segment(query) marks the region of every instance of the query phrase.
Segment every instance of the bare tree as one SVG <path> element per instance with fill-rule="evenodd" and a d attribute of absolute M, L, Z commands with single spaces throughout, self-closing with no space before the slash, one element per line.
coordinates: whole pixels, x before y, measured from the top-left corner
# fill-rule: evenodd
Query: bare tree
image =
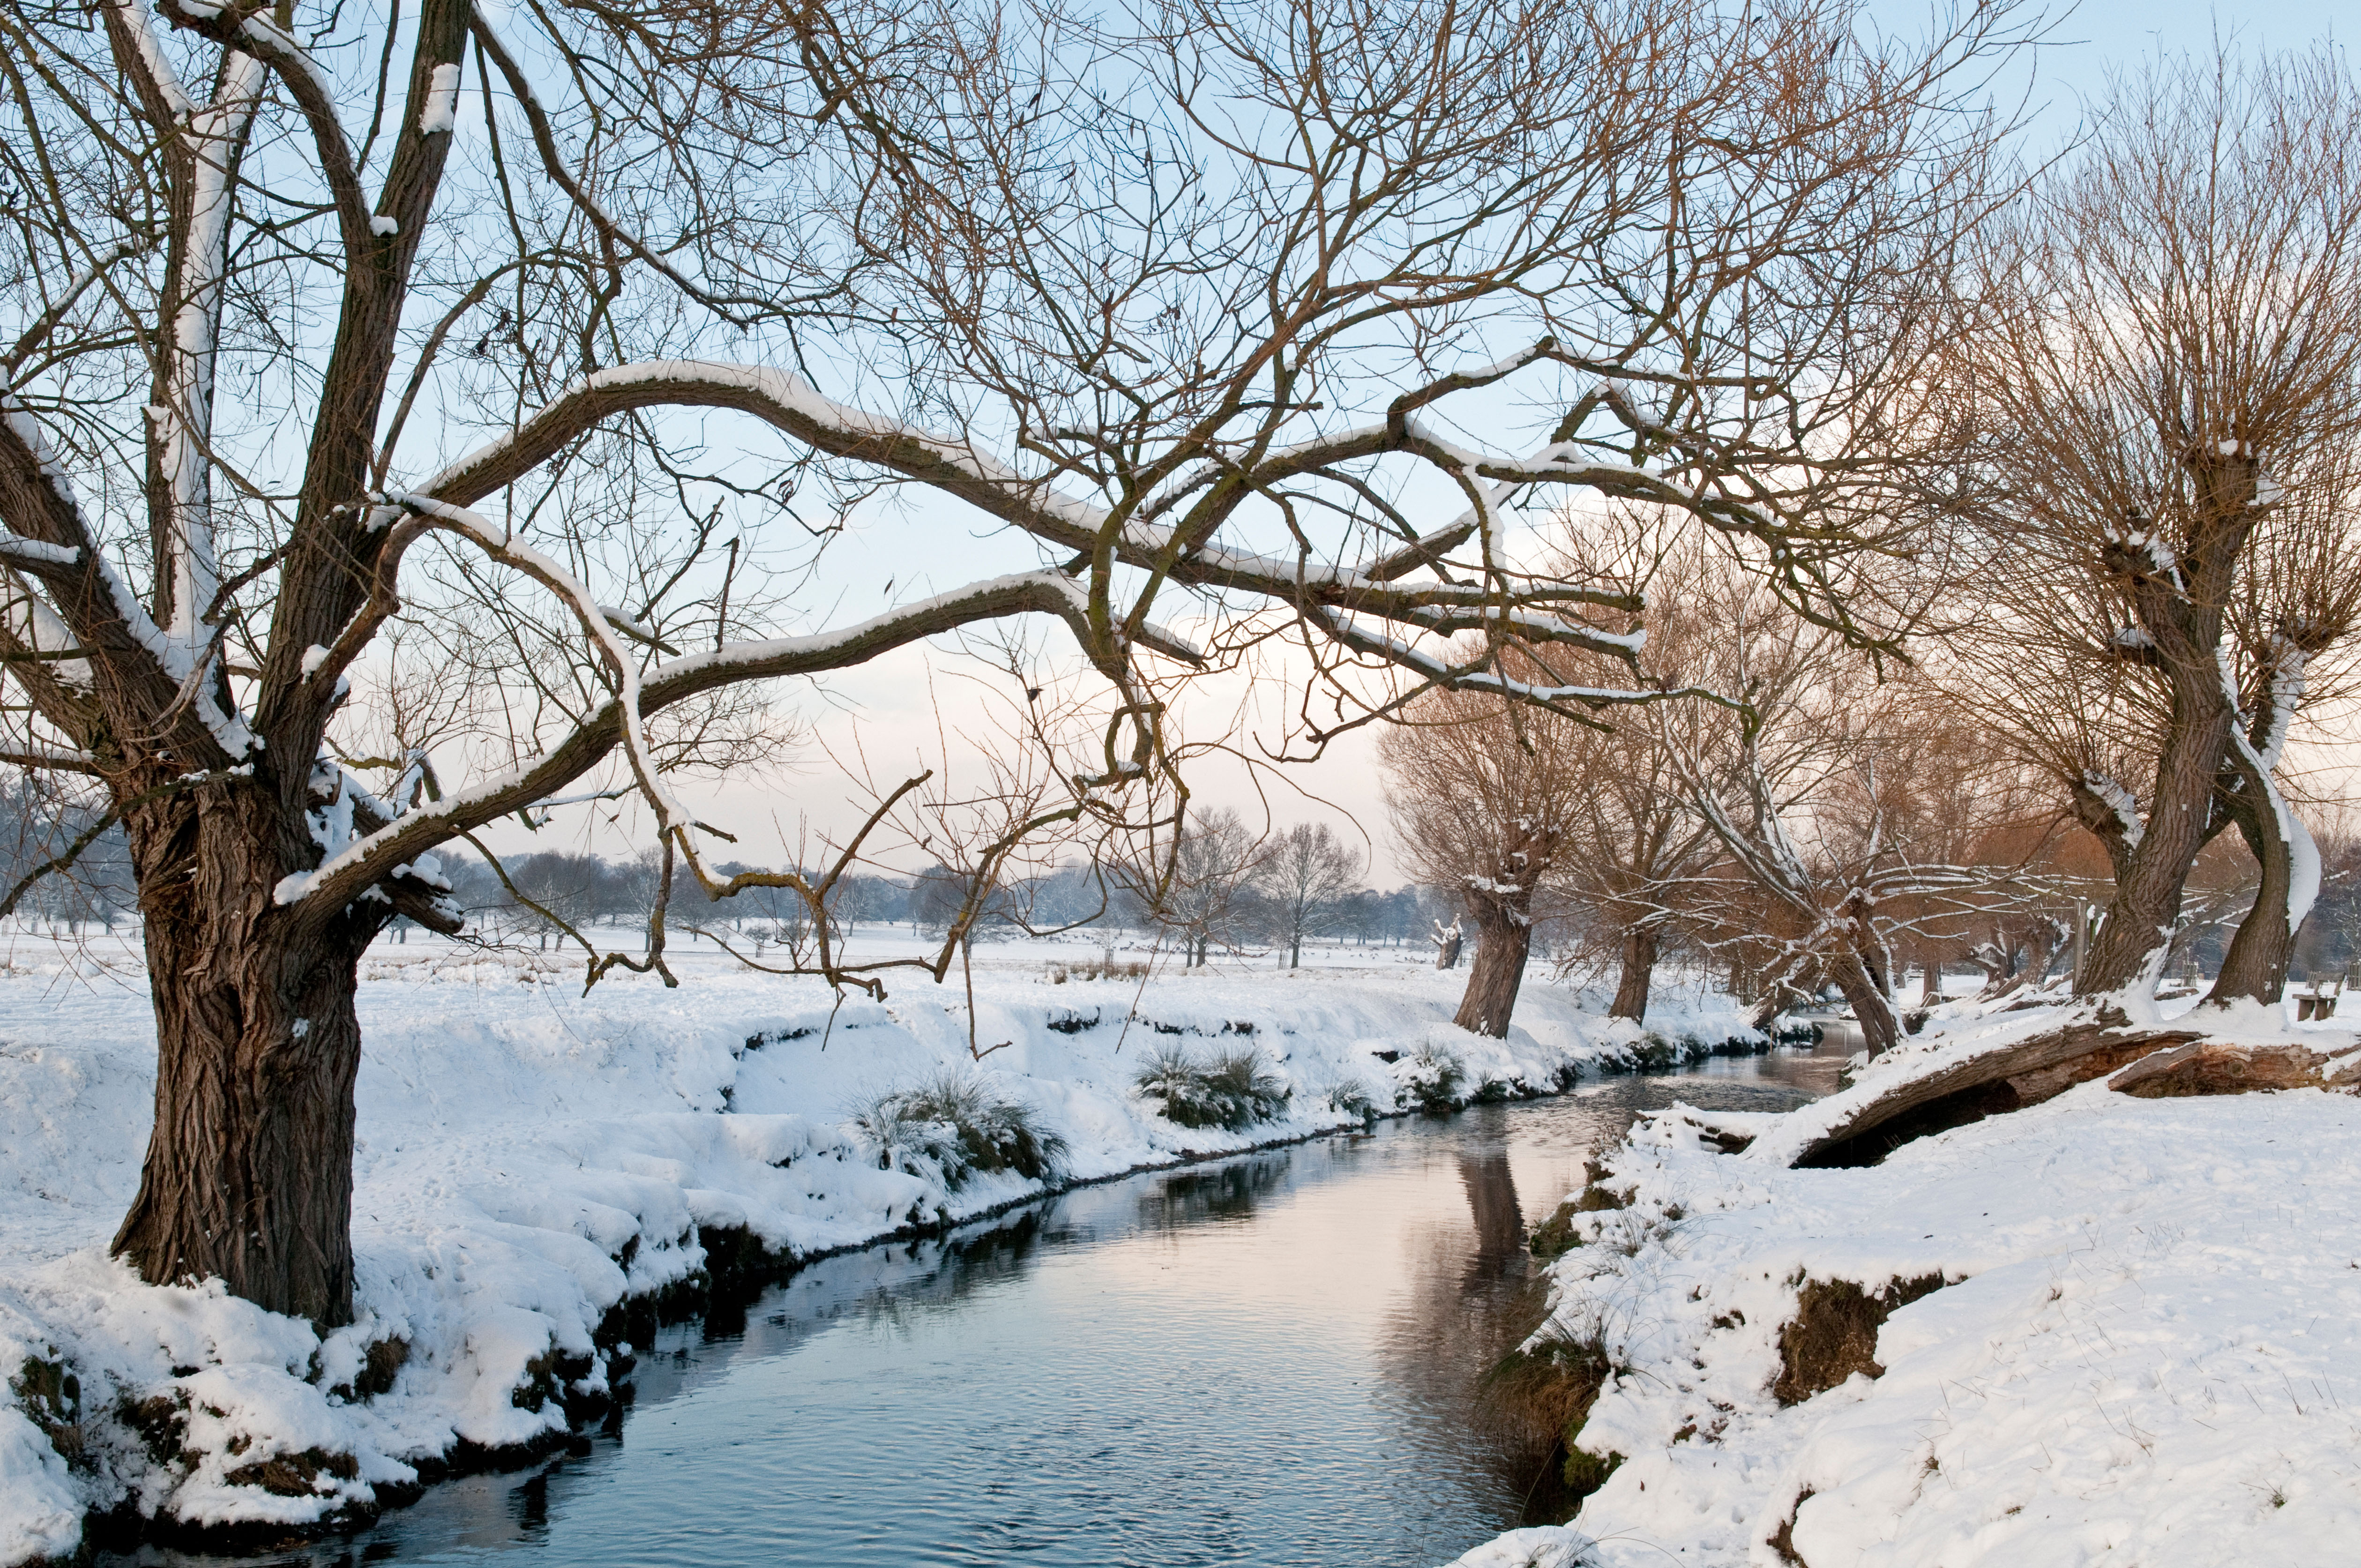
<path fill-rule="evenodd" d="M 2213 1000 L 2279 997 L 2293 938 L 2318 886 L 2317 858 L 2277 775 L 2291 720 L 2351 680 L 2350 637 L 2361 614 L 2361 553 L 2352 544 L 2351 510 L 2361 477 L 2361 180 L 2349 153 L 2361 126 L 2361 97 L 2340 55 L 2324 48 L 2305 55 L 2245 63 L 2229 55 L 2158 64 L 2123 82 L 2081 154 L 1991 236 L 1972 313 L 1954 335 L 1956 410 L 1978 435 L 1968 512 L 1987 548 L 1983 706 L 2001 729 L 2057 775 L 2110 857 L 2115 884 L 2078 981 L 2083 994 L 2151 991 L 2171 945 L 2191 867 L 2212 837 L 2235 825 L 2256 854 L 2264 884 L 2214 985 Z"/>
<path fill-rule="evenodd" d="M 1695 808 L 1681 772 L 1649 724 L 1623 724 L 1610 731 L 1568 732 L 1567 752 L 1579 758 L 1584 778 L 1570 796 L 1569 828 L 1573 840 L 1552 876 L 1551 889 L 1581 911 L 1594 953 L 1574 948 L 1569 961 L 1610 962 L 1618 977 L 1609 1015 L 1642 1021 L 1664 943 L 1709 885 L 1704 874 L 1721 849 L 1710 826 Z M 1564 570 L 1577 577 L 1601 569 L 1646 584 L 1643 670 L 1664 689 L 1693 687 L 1714 674 L 1708 652 L 1728 634 L 1718 615 L 1719 577 L 1734 568 L 1726 553 L 1627 507 L 1619 516 L 1578 521 L 1567 530 Z M 1735 728 L 1703 718 L 1686 727 L 1692 744 L 1709 734 L 1730 738 Z"/>
<path fill-rule="evenodd" d="M 1531 953 L 1536 894 L 1555 868 L 1576 803 L 1587 785 L 1588 729 L 1536 718 L 1491 693 L 1444 690 L 1430 693 L 1410 705 L 1378 740 L 1393 827 L 1411 870 L 1433 886 L 1458 889 L 1476 928 L 1477 951 L 1455 1022 L 1460 1027 L 1505 1038 Z M 1438 933 L 1444 952 L 1455 949 L 1452 933 Z"/>
<path fill-rule="evenodd" d="M 1722 921 L 1778 938 L 1762 976 L 1771 1007 L 1781 998 L 1833 984 L 1853 1010 L 1873 1055 L 1891 1047 L 1903 1031 L 1895 1002 L 1897 938 L 1907 945 L 2019 901 L 2011 871 L 1953 860 L 1974 842 L 1974 826 L 1959 822 L 1960 800 L 1937 804 L 1944 774 L 1972 767 L 1964 739 L 1928 723 L 1913 682 L 1875 680 L 1873 671 L 1828 633 L 1787 611 L 1760 584 L 1728 570 L 1702 575 L 1691 605 L 1719 630 L 1699 646 L 1699 685 L 1741 696 L 1723 704 L 1668 706 L 1655 712 L 1658 741 L 1727 858 L 1722 867 L 1741 885 L 1736 918 Z"/>
<path fill-rule="evenodd" d="M 1275 847 L 1250 830 L 1235 810 L 1224 807 L 1191 815 L 1168 861 L 1151 853 L 1133 864 L 1129 878 L 1154 920 L 1180 935 L 1186 967 L 1202 967 L 1214 946 L 1232 947 L 1243 932 L 1253 897 L 1268 872 Z"/>
<path fill-rule="evenodd" d="M 1344 844 L 1326 823 L 1298 823 L 1276 836 L 1264 866 L 1262 886 L 1271 905 L 1277 936 L 1288 946 L 1290 968 L 1300 967 L 1302 941 L 1323 929 L 1339 902 L 1355 890 L 1366 868 L 1366 860 Z"/>
<path fill-rule="evenodd" d="M 976 839 L 971 889 L 1000 885 L 989 862 L 1049 832 L 1162 822 L 1169 860 L 1187 798 L 1168 723 L 1174 684 L 1280 630 L 1307 647 L 1329 703 L 1312 741 L 1444 685 L 1570 714 L 1652 697 L 1554 680 L 1549 649 L 1630 650 L 1594 619 L 1631 608 L 1623 587 L 1543 579 L 1517 558 L 1505 509 L 1530 494 L 1624 494 L 1676 508 L 1746 543 L 1807 613 L 1871 642 L 1894 630 L 1830 576 L 1854 551 L 1892 539 L 1881 413 L 1988 173 L 1993 124 L 1962 106 L 2007 21 L 1993 4 L 1924 45 L 1862 42 L 1849 5 L 1806 0 L 1738 15 L 1706 0 L 1622 0 L 1608 6 L 1148 0 L 1119 27 L 857 0 L 824 9 L 657 0 L 558 8 L 209 4 L 10 0 L 0 247 L 20 321 L 0 354 L 0 652 L 18 694 L 10 760 L 93 776 L 129 835 L 159 1030 L 158 1113 L 138 1195 L 114 1245 L 151 1281 L 219 1276 L 240 1296 L 330 1325 L 348 1317 L 357 959 L 390 918 L 458 930 L 434 852 L 505 816 L 630 794 L 644 806 L 659 869 L 642 942 L 586 956 L 589 975 L 665 968 L 665 913 L 677 866 L 710 897 L 785 886 L 815 908 L 816 973 L 876 986 L 829 946 L 825 903 L 862 850 L 856 834 L 818 872 L 717 873 L 682 772 L 756 762 L 780 744 L 762 685 L 1011 617 L 1062 623 L 1099 690 L 1088 751 L 1037 805 Z M 930 526 L 995 529 L 1001 571 L 838 623 L 827 549 L 862 499 L 888 488 L 931 496 Z M 401 686 L 423 662 L 460 671 L 452 702 L 374 730 L 354 691 Z M 1531 445 L 1487 440 L 1515 382 L 1546 406 Z M 1211 628 L 1199 647 L 1164 624 L 1185 596 Z M 881 790 L 880 819 L 929 784 Z"/>

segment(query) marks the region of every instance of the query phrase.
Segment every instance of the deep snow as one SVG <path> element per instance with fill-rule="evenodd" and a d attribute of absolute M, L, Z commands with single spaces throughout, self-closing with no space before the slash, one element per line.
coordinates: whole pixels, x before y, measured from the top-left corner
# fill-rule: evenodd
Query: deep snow
<path fill-rule="evenodd" d="M 355 1221 L 357 1321 L 326 1337 L 208 1288 L 149 1288 L 104 1252 L 135 1189 L 152 1111 L 153 1036 L 143 977 L 119 943 L 62 955 L 20 939 L 0 986 L 0 1565 L 71 1552 L 89 1511 L 129 1506 L 166 1522 L 302 1526 L 360 1507 L 456 1450 L 544 1442 L 566 1427 L 559 1396 L 599 1394 L 630 1348 L 594 1338 L 617 1302 L 697 1277 L 707 1263 L 699 1227 L 741 1227 L 769 1248 L 807 1255 L 862 1243 L 913 1223 L 968 1218 L 1041 1190 L 1016 1176 L 978 1176 L 954 1192 L 929 1168 L 884 1169 L 850 1117 L 882 1092 L 959 1066 L 1032 1107 L 1069 1145 L 1068 1175 L 1082 1180 L 1349 1124 L 1346 1089 L 1390 1107 L 1424 1047 L 1462 1059 L 1469 1091 L 1488 1081 L 1547 1090 L 1573 1068 L 1626 1061 L 1638 1034 L 1534 976 L 1506 1043 L 1468 1036 L 1449 1025 L 1466 972 L 1436 974 L 1418 954 L 1332 948 L 1300 975 L 1262 966 L 1053 984 L 1050 963 L 1089 964 L 1094 947 L 978 948 L 976 1040 L 1008 1045 L 971 1064 L 963 989 L 904 977 L 883 1006 L 856 999 L 833 1011 L 826 989 L 691 959 L 684 987 L 615 976 L 581 996 L 578 967 L 479 958 L 434 941 L 380 948 L 365 972 Z M 1257 1046 L 1294 1093 L 1287 1117 L 1241 1135 L 1177 1128 L 1130 1087 L 1144 1052 L 1174 1040 L 1202 1047 Z M 1651 1028 L 1719 1041 L 1741 1025 L 1725 1004 L 1692 994 L 1660 1000 Z M 367 1351 L 397 1339 L 410 1347 L 390 1390 L 364 1395 Z"/>
<path fill-rule="evenodd" d="M 1742 1155 L 1721 1154 L 1699 1134 L 1747 1119 L 1666 1113 L 1642 1122 L 1608 1164 L 1631 1206 L 1582 1216 L 1585 1244 L 1554 1266 L 1552 1334 L 1600 1340 L 1616 1367 L 1578 1440 L 1588 1453 L 1628 1456 L 1567 1529 L 1508 1537 L 1462 1560 L 1468 1567 L 1809 1564 L 1807 1568 L 2131 1568 L 2353 1561 L 2361 1515 L 2361 1100 L 2319 1090 L 2193 1099 L 2133 1100 L 2097 1080 L 2039 1105 L 1906 1145 L 1873 1168 L 1794 1170 L 1783 1162 L 1811 1130 L 1843 1113 L 1842 1096 L 1746 1125 L 1757 1139 Z M 1932 1275 L 1946 1282 L 1886 1320 L 1875 1349 L 1881 1367 L 1784 1409 L 1773 1398 L 1781 1340 L 1806 1280 L 1852 1281 L 1870 1289 Z M 2056 1017 L 2027 1012 L 1983 1021 L 1968 1016 L 1875 1067 L 1862 1091 Z M 2228 1034 L 2291 1036 L 2324 1051 L 2349 1047 L 2350 1033 L 2242 1014 Z"/>

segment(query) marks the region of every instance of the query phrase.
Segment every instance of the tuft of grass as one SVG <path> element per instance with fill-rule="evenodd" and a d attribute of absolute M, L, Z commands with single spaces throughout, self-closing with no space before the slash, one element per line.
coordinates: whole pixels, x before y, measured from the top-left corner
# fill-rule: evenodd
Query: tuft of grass
<path fill-rule="evenodd" d="M 1639 1070 L 1651 1073 L 1668 1071 L 1680 1064 L 1682 1058 L 1681 1048 L 1674 1040 L 1658 1032 L 1649 1031 L 1642 1034 L 1632 1047 Z"/>
<path fill-rule="evenodd" d="M 1323 1102 L 1333 1110 L 1359 1118 L 1366 1125 L 1374 1123 L 1378 1114 L 1378 1106 L 1366 1085 L 1356 1078 L 1348 1078 L 1331 1085 L 1322 1096 Z"/>
<path fill-rule="evenodd" d="M 1568 1198 L 1540 1225 L 1536 1227 L 1529 1240 L 1529 1247 L 1534 1256 L 1544 1261 L 1553 1260 L 1584 1244 L 1576 1226 L 1578 1211 L 1576 1199 Z"/>
<path fill-rule="evenodd" d="M 1061 1170 L 1068 1146 L 1062 1138 L 1041 1126 L 1030 1107 L 1004 1096 L 983 1079 L 950 1069 L 914 1087 L 889 1090 L 856 1112 L 853 1124 L 879 1151 L 881 1168 L 938 1177 L 951 1191 L 960 1189 L 973 1174 L 1008 1171 L 1035 1180 L 1052 1181 Z"/>
<path fill-rule="evenodd" d="M 1562 1454 L 1562 1483 L 1569 1498 L 1577 1500 L 1597 1490 L 1622 1462 L 1620 1453 L 1594 1454 L 1579 1446 L 1578 1440 L 1598 1397 L 1610 1379 L 1631 1369 L 1619 1361 L 1598 1332 L 1578 1335 L 1559 1330 L 1540 1335 L 1501 1358 L 1483 1378 L 1480 1398 L 1492 1417 L 1552 1442 L 1555 1454 Z"/>
<path fill-rule="evenodd" d="M 1463 1109 L 1466 1102 L 1463 1092 L 1466 1079 L 1466 1066 L 1457 1056 L 1428 1041 L 1406 1060 L 1407 1072 L 1401 1074 L 1401 1089 L 1406 1098 L 1425 1113 L 1442 1115 Z"/>
<path fill-rule="evenodd" d="M 1260 1052 L 1251 1047 L 1221 1051 L 1202 1058 L 1184 1047 L 1175 1044 L 1159 1047 L 1146 1060 L 1135 1080 L 1143 1094 L 1162 1101 L 1162 1114 L 1178 1125 L 1193 1128 L 1217 1127 L 1235 1132 L 1282 1114 L 1292 1092 L 1268 1070 Z"/>

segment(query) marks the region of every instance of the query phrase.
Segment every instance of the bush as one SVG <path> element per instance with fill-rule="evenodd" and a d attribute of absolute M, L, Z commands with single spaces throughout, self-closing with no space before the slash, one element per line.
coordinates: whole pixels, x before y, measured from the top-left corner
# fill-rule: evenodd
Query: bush
<path fill-rule="evenodd" d="M 1260 1122 L 1271 1121 L 1283 1113 L 1292 1092 L 1267 1071 L 1260 1052 L 1251 1048 L 1222 1051 L 1202 1060 L 1185 1047 L 1176 1045 L 1159 1047 L 1148 1059 L 1135 1080 L 1142 1094 L 1162 1101 L 1162 1114 L 1178 1125 L 1193 1128 L 1218 1127 L 1234 1132 Z"/>
<path fill-rule="evenodd" d="M 1660 1033 L 1649 1030 L 1642 1035 L 1632 1047 L 1639 1069 L 1647 1072 L 1667 1072 L 1681 1064 L 1682 1054 L 1677 1043 Z"/>
<path fill-rule="evenodd" d="M 1431 1114 L 1445 1114 L 1462 1108 L 1466 1102 L 1461 1091 L 1466 1082 L 1466 1067 L 1458 1057 L 1430 1043 L 1422 1045 L 1405 1062 L 1400 1078 L 1402 1093 L 1421 1110 Z"/>
<path fill-rule="evenodd" d="M 983 1080 L 953 1069 L 914 1088 L 889 1091 L 855 1113 L 854 1124 L 880 1151 L 880 1168 L 938 1177 L 949 1190 L 957 1190 L 973 1173 L 1012 1172 L 1035 1180 L 1052 1181 L 1060 1171 L 1067 1146 L 1063 1139 L 1039 1126 L 1030 1107 L 1004 1097 Z"/>
<path fill-rule="evenodd" d="M 1346 1079 L 1331 1085 L 1322 1095 L 1323 1102 L 1329 1109 L 1359 1118 L 1366 1124 L 1374 1123 L 1378 1113 L 1378 1106 L 1366 1085 L 1359 1079 Z"/>

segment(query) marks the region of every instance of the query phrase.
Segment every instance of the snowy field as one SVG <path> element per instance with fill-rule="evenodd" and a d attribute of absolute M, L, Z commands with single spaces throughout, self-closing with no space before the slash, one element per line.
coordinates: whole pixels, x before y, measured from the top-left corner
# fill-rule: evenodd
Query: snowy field
<path fill-rule="evenodd" d="M 2320 1089 L 2209 1098 L 2130 1099 L 2096 1080 L 2039 1105 L 1908 1144 L 1871 1169 L 1785 1169 L 1805 1134 L 1843 1113 L 1839 1096 L 1780 1118 L 1664 1113 L 1637 1127 L 1604 1187 L 1632 1201 L 1579 1217 L 1580 1245 L 1555 1266 L 1552 1336 L 1598 1348 L 1612 1370 L 1578 1440 L 1586 1453 L 1626 1456 L 1568 1530 L 1520 1531 L 1462 1560 L 1470 1568 L 1661 1568 L 1662 1563 L 1825 1568 L 2217 1568 L 2224 1563 L 2350 1563 L 2361 1553 L 2361 1100 Z M 1801 1299 L 1839 1281 L 1905 1299 L 1874 1332 L 1875 1367 L 1787 1405 L 1777 1395 Z M 2042 1026 L 2054 1014 L 1951 1019 L 1876 1066 L 1880 1081 Z M 2352 1034 L 2251 1014 L 2234 1019 L 2238 1036 L 2297 1037 L 2323 1052 L 2350 1049 Z M 1708 1129 L 1753 1134 L 1742 1154 L 1719 1153 Z"/>
<path fill-rule="evenodd" d="M 1626 1065 L 1644 1040 L 1534 970 L 1510 1040 L 1489 1043 L 1449 1025 L 1466 972 L 1437 974 L 1424 951 L 1320 945 L 1292 974 L 1268 954 L 1185 972 L 1162 957 L 1148 978 L 1071 979 L 1104 956 L 1096 941 L 977 945 L 974 1064 L 963 987 L 905 971 L 884 1003 L 831 1001 L 818 983 L 750 973 L 705 944 L 683 944 L 681 989 L 620 974 L 583 996 L 579 964 L 553 952 L 485 955 L 433 939 L 379 946 L 365 970 L 356 1199 L 357 1323 L 327 1337 L 211 1289 L 145 1287 L 104 1250 L 135 1190 L 152 1111 L 153 1034 L 143 973 L 122 938 L 87 938 L 71 948 L 20 933 L 0 966 L 0 1565 L 71 1552 L 89 1510 L 125 1508 L 186 1525 L 303 1525 L 399 1494 L 435 1464 L 478 1450 L 546 1442 L 566 1427 L 561 1401 L 597 1398 L 628 1356 L 612 1308 L 701 1275 L 700 1227 L 745 1230 L 769 1248 L 809 1255 L 992 1210 L 1042 1190 L 1016 1176 L 978 1174 L 954 1191 L 922 1158 L 889 1168 L 852 1118 L 881 1095 L 956 1069 L 1025 1104 L 1068 1146 L 1067 1176 L 1081 1180 L 1351 1124 L 1360 1097 L 1389 1110 L 1436 1050 L 1459 1058 L 1466 1088 L 1553 1089 L 1574 1069 Z M 1252 1045 L 1292 1093 L 1283 1117 L 1238 1134 L 1176 1127 L 1132 1086 L 1142 1056 L 1170 1044 L 1204 1051 Z M 1743 1027 L 1724 1002 L 1672 989 L 1652 1009 L 1651 1028 L 1704 1046 Z M 854 951 L 917 950 L 906 934 L 870 929 Z M 1115 952 L 1118 965 L 1155 959 L 1142 947 Z"/>

